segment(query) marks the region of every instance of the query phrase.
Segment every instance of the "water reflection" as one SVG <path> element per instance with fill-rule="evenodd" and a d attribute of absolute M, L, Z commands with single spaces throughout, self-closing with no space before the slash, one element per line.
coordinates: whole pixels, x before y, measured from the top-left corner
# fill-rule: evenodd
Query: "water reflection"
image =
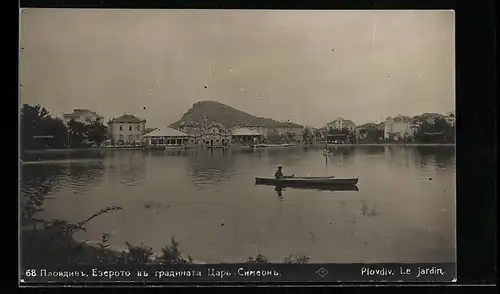
<path fill-rule="evenodd" d="M 112 179 L 118 178 L 121 185 L 130 186 L 135 186 L 140 184 L 144 179 L 146 175 L 146 165 L 144 153 L 141 151 L 133 151 L 129 152 L 116 152 L 110 153 L 108 160 L 108 176 Z"/>
<path fill-rule="evenodd" d="M 385 158 L 385 162 L 390 165 L 395 166 L 399 168 L 406 168 L 410 167 L 414 164 L 411 160 L 412 156 L 415 152 L 415 148 L 409 147 L 411 148 L 402 148 L 398 146 L 385 146 L 384 149 Z"/>
<path fill-rule="evenodd" d="M 277 194 L 279 200 L 283 200 L 283 196 L 282 194 L 283 188 L 279 187 L 280 186 L 275 186 L 275 190 Z"/>
<path fill-rule="evenodd" d="M 316 191 L 326 191 L 333 192 L 348 191 L 352 191 L 359 192 L 359 188 L 356 186 L 344 186 L 340 185 L 336 186 L 328 185 L 323 185 L 325 186 L 304 187 L 293 187 L 275 186 L 274 189 L 278 196 L 281 200 L 283 196 L 283 192 L 287 190 L 288 189 L 292 189 Z"/>
<path fill-rule="evenodd" d="M 230 152 L 228 152 L 221 148 L 215 149 L 201 149 L 196 152 L 194 156 L 189 157 L 188 162 L 189 167 L 188 174 L 195 186 L 199 189 L 203 189 L 207 185 L 216 185 L 230 181 L 231 175 L 231 170 L 234 163 L 234 159 Z"/>
<path fill-rule="evenodd" d="M 348 156 L 356 150 L 354 147 L 355 146 L 336 146 L 332 147 L 329 147 L 330 153 L 331 151 L 331 156 L 339 156 L 350 157 Z"/>
<path fill-rule="evenodd" d="M 106 158 L 109 153 L 102 151 L 87 150 L 89 151 L 78 151 L 56 152 L 48 152 L 40 153 L 42 152 L 26 153 L 22 156 L 24 162 L 42 161 L 67 161 L 71 160 L 76 161 L 83 159 L 88 160 L 101 160 Z"/>
<path fill-rule="evenodd" d="M 26 165 L 21 167 L 20 190 L 21 218 L 23 224 L 30 220 L 35 212 L 34 209 L 42 207 L 47 195 L 52 192 L 56 192 L 60 186 L 60 182 L 64 182 L 61 178 L 64 173 L 65 167 L 60 165 Z"/>
<path fill-rule="evenodd" d="M 98 186 L 101 182 L 105 173 L 105 167 L 103 163 L 99 162 L 90 161 L 86 163 L 69 163 L 65 172 L 67 179 L 64 183 L 64 186 L 71 188 L 75 194 L 83 194 L 88 191 L 92 188 Z"/>
<path fill-rule="evenodd" d="M 155 157 L 174 156 L 191 156 L 197 152 L 197 150 L 195 149 L 187 149 L 181 150 L 183 149 L 176 150 L 174 149 L 170 150 L 166 149 L 168 150 L 152 150 L 146 151 L 147 155 Z"/>
<path fill-rule="evenodd" d="M 369 208 L 369 205 L 364 201 L 362 201 L 362 205 L 360 211 L 361 211 L 361 215 L 365 217 L 373 217 L 380 214 L 376 209 L 376 205 L 374 204 L 372 204 Z"/>
<path fill-rule="evenodd" d="M 361 152 L 366 154 L 373 155 L 383 154 L 385 151 L 385 147 L 383 146 L 362 146 L 362 148 L 359 148 L 355 151 L 357 152 Z"/>
<path fill-rule="evenodd" d="M 352 153 L 349 151 L 344 150 L 325 157 L 326 157 L 325 162 L 326 165 L 333 164 L 331 165 L 336 165 L 342 167 L 345 165 L 343 164 L 349 164 L 352 160 Z"/>
<path fill-rule="evenodd" d="M 236 155 L 237 154 L 255 154 L 257 149 L 255 148 L 250 147 L 246 146 L 240 146 L 233 148 L 229 149 L 229 152 Z"/>
<path fill-rule="evenodd" d="M 435 165 L 439 167 L 446 167 L 451 164 L 454 164 L 455 156 L 455 150 L 454 146 L 437 147 L 433 146 L 418 146 L 414 154 L 415 158 L 415 162 L 419 164 L 421 168 L 428 165 Z"/>
<path fill-rule="evenodd" d="M 98 241 L 102 232 L 115 232 L 110 244 L 121 247 L 124 241 L 136 244 L 143 243 L 159 250 L 170 241 L 171 236 L 177 237 L 184 251 L 203 261 L 212 262 L 241 262 L 256 251 L 252 244 L 257 233 L 259 245 L 264 255 L 273 261 L 282 261 L 284 256 L 299 251 L 313 258 L 313 262 L 427 262 L 454 261 L 454 148 L 437 148 L 397 147 L 393 148 L 360 146 L 355 148 L 338 148 L 344 151 L 329 157 L 329 163 L 326 167 L 321 145 L 318 149 L 310 148 L 306 153 L 303 148 L 261 149 L 248 152 L 199 149 L 182 152 L 116 151 L 89 155 L 86 159 L 78 154 L 63 157 L 63 163 L 49 162 L 22 166 L 21 193 L 24 197 L 31 194 L 45 200 L 47 194 L 54 197 L 39 218 L 47 219 L 60 218 L 72 221 L 92 214 L 103 206 L 116 205 L 124 207 L 123 213 L 97 219 L 81 239 Z M 253 179 L 257 175 L 273 175 L 277 163 L 284 164 L 285 172 L 314 176 L 338 175 L 344 177 L 358 176 L 363 179 L 357 187 L 323 187 L 303 189 L 271 186 L 255 187 Z M 313 232 L 318 241 L 314 244 L 309 241 L 308 232 Z M 138 190 L 128 187 L 133 182 L 142 184 Z M 446 169 L 436 169 L 436 162 L 447 165 Z M 100 186 L 86 192 L 81 186 Z M 81 195 L 71 195 L 76 189 Z M 342 162 L 353 162 L 339 167 Z M 220 227 L 221 219 L 226 223 Z"/>

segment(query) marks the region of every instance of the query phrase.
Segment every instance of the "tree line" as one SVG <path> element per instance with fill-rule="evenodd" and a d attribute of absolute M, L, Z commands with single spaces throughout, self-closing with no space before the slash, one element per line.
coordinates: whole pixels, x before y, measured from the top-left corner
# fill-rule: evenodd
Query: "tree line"
<path fill-rule="evenodd" d="M 371 124 L 359 131 L 344 128 L 340 130 L 334 128 L 330 128 L 323 130 L 316 130 L 304 129 L 303 136 L 303 141 L 310 144 L 314 141 L 324 141 L 325 137 L 343 137 L 344 143 L 377 143 L 396 142 L 429 144 L 436 143 L 455 143 L 455 125 L 450 123 L 443 117 L 437 117 L 432 120 L 425 118 L 417 118 L 414 124 L 412 131 L 402 134 L 391 134 L 385 138 L 383 129 L 379 128 L 376 124 Z"/>
<path fill-rule="evenodd" d="M 107 128 L 101 122 L 94 122 L 90 124 L 86 124 L 72 120 L 66 124 L 62 119 L 56 117 L 52 117 L 47 109 L 39 105 L 35 105 L 23 104 L 20 115 L 20 123 L 21 151 L 40 149 L 81 148 L 88 147 L 92 145 L 99 145 L 107 139 Z"/>

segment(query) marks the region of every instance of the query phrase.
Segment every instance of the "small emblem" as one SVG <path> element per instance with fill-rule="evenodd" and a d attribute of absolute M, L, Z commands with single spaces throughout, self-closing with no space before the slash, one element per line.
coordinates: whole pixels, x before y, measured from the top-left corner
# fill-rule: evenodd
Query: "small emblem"
<path fill-rule="evenodd" d="M 320 269 L 315 272 L 319 275 L 319 276 L 324 277 L 328 274 L 328 271 L 326 269 L 322 268 L 320 268 Z"/>

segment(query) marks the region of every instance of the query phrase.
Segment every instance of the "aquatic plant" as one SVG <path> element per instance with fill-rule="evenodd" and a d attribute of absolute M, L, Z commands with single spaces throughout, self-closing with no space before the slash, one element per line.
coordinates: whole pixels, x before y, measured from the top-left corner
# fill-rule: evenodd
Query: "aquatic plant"
<path fill-rule="evenodd" d="M 160 264 L 188 264 L 193 263 L 193 259 L 189 254 L 186 260 L 182 257 L 182 253 L 179 248 L 179 243 L 172 236 L 171 240 L 171 244 L 166 246 L 161 250 L 161 254 L 157 257 L 155 261 Z"/>
<path fill-rule="evenodd" d="M 245 263 L 252 264 L 269 264 L 271 263 L 265 256 L 260 253 L 258 253 L 256 257 L 249 257 Z"/>
<path fill-rule="evenodd" d="M 35 227 L 29 230 L 29 225 L 22 230 L 21 239 L 22 261 L 23 268 L 38 266 L 65 265 L 124 264 L 190 264 L 194 262 L 193 258 L 189 255 L 185 259 L 178 243 L 172 236 L 170 244 L 162 248 L 160 254 L 155 254 L 152 248 L 143 244 L 135 245 L 125 241 L 126 250 L 119 250 L 111 248 L 109 242 L 112 234 L 102 233 L 100 242 L 93 245 L 86 242 L 79 242 L 74 239 L 74 234 L 79 231 L 86 231 L 86 225 L 92 220 L 102 215 L 123 209 L 117 206 L 109 206 L 98 211 L 89 217 L 76 223 L 70 223 L 64 220 L 36 221 L 44 223 L 42 228 Z M 292 254 L 285 258 L 284 263 L 308 263 L 310 258 L 304 255 Z M 252 264 L 267 264 L 272 263 L 260 252 L 254 257 L 249 257 L 246 262 Z M 29 216 L 34 220 L 34 216 L 39 209 Z"/>
<path fill-rule="evenodd" d="M 144 264 L 148 264 L 152 263 L 154 254 L 152 247 L 146 246 L 143 244 L 133 245 L 128 242 L 124 242 L 127 247 L 127 251 L 121 253 L 122 259 L 125 264 L 131 264 L 135 265 Z"/>
<path fill-rule="evenodd" d="M 35 220 L 42 223 L 43 227 L 38 229 L 35 225 L 31 230 L 27 229 L 22 230 L 21 237 L 22 262 L 25 266 L 29 261 L 30 264 L 39 266 L 48 265 L 89 264 L 103 263 L 113 261 L 118 259 L 113 250 L 109 249 L 108 241 L 110 236 L 103 233 L 101 244 L 94 247 L 89 245 L 84 242 L 79 242 L 74 239 L 74 234 L 79 231 L 86 231 L 85 225 L 95 218 L 104 214 L 114 211 L 123 209 L 114 205 L 100 210 L 85 220 L 75 223 L 70 223 L 64 220 L 54 219 L 56 220 L 45 221 Z M 32 215 L 31 221 L 35 219 Z"/>
<path fill-rule="evenodd" d="M 292 254 L 286 257 L 284 261 L 284 263 L 289 264 L 306 264 L 310 261 L 310 257 L 307 256 L 299 253 L 300 254 Z"/>

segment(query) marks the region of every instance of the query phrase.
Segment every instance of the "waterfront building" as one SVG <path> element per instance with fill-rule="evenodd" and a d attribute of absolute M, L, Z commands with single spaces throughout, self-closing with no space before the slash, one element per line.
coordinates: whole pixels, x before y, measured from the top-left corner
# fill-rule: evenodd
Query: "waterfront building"
<path fill-rule="evenodd" d="M 384 135 L 384 124 L 370 123 L 366 123 L 364 124 L 356 127 L 355 131 L 356 133 L 356 142 L 360 143 L 365 142 L 373 143 L 383 139 Z"/>
<path fill-rule="evenodd" d="M 262 142 L 263 136 L 260 132 L 247 128 L 237 128 L 233 130 L 231 134 L 232 138 L 232 143 L 237 144 L 242 144 L 247 145 Z"/>
<path fill-rule="evenodd" d="M 327 137 L 327 144 L 345 144 L 348 140 L 347 134 L 341 133 L 338 133 L 334 134 L 328 134 Z"/>
<path fill-rule="evenodd" d="M 396 140 L 400 140 L 412 135 L 413 135 L 415 129 L 414 120 L 407 116 L 399 115 L 395 117 L 389 117 L 385 120 L 384 125 L 384 139 L 394 138 Z"/>
<path fill-rule="evenodd" d="M 228 128 L 220 124 L 215 123 L 211 123 L 204 126 L 202 132 L 201 140 L 203 146 L 214 148 L 227 146 L 231 141 L 231 129 Z"/>
<path fill-rule="evenodd" d="M 341 130 L 346 129 L 350 131 L 350 132 L 354 132 L 356 127 L 356 125 L 353 121 L 344 119 L 345 118 L 340 117 L 327 124 L 327 129 L 332 129 Z"/>
<path fill-rule="evenodd" d="M 189 122 L 186 123 L 182 122 L 179 127 L 178 130 L 187 134 L 188 136 L 188 145 L 195 146 L 200 146 L 202 145 L 202 141 L 203 129 L 201 125 L 201 124 Z"/>
<path fill-rule="evenodd" d="M 187 134 L 188 136 L 188 144 L 193 145 L 209 147 L 220 147 L 227 146 L 231 141 L 231 129 L 217 123 L 211 122 L 207 120 L 203 123 L 185 122 L 180 125 L 179 130 Z"/>
<path fill-rule="evenodd" d="M 142 143 L 142 137 L 146 128 L 146 119 L 141 119 L 133 115 L 129 114 L 124 114 L 107 122 L 108 123 L 108 133 L 113 145 L 117 143 L 134 144 Z"/>
<path fill-rule="evenodd" d="M 63 119 L 66 124 L 68 124 L 72 119 L 73 121 L 85 124 L 90 124 L 96 122 L 104 123 L 103 122 L 104 118 L 95 112 L 88 109 L 73 109 L 73 113 L 67 113 L 63 114 Z"/>
<path fill-rule="evenodd" d="M 155 130 L 146 134 L 143 136 L 146 147 L 163 147 L 167 148 L 172 147 L 184 147 L 188 144 L 189 140 L 188 134 L 168 127 L 164 128 L 158 128 Z"/>
<path fill-rule="evenodd" d="M 296 142 L 301 142 L 303 139 L 304 128 L 302 126 L 294 125 L 289 126 L 269 127 L 259 127 L 264 130 L 263 134 L 263 138 L 268 140 L 272 140 L 272 138 L 282 137 L 285 141 Z"/>

